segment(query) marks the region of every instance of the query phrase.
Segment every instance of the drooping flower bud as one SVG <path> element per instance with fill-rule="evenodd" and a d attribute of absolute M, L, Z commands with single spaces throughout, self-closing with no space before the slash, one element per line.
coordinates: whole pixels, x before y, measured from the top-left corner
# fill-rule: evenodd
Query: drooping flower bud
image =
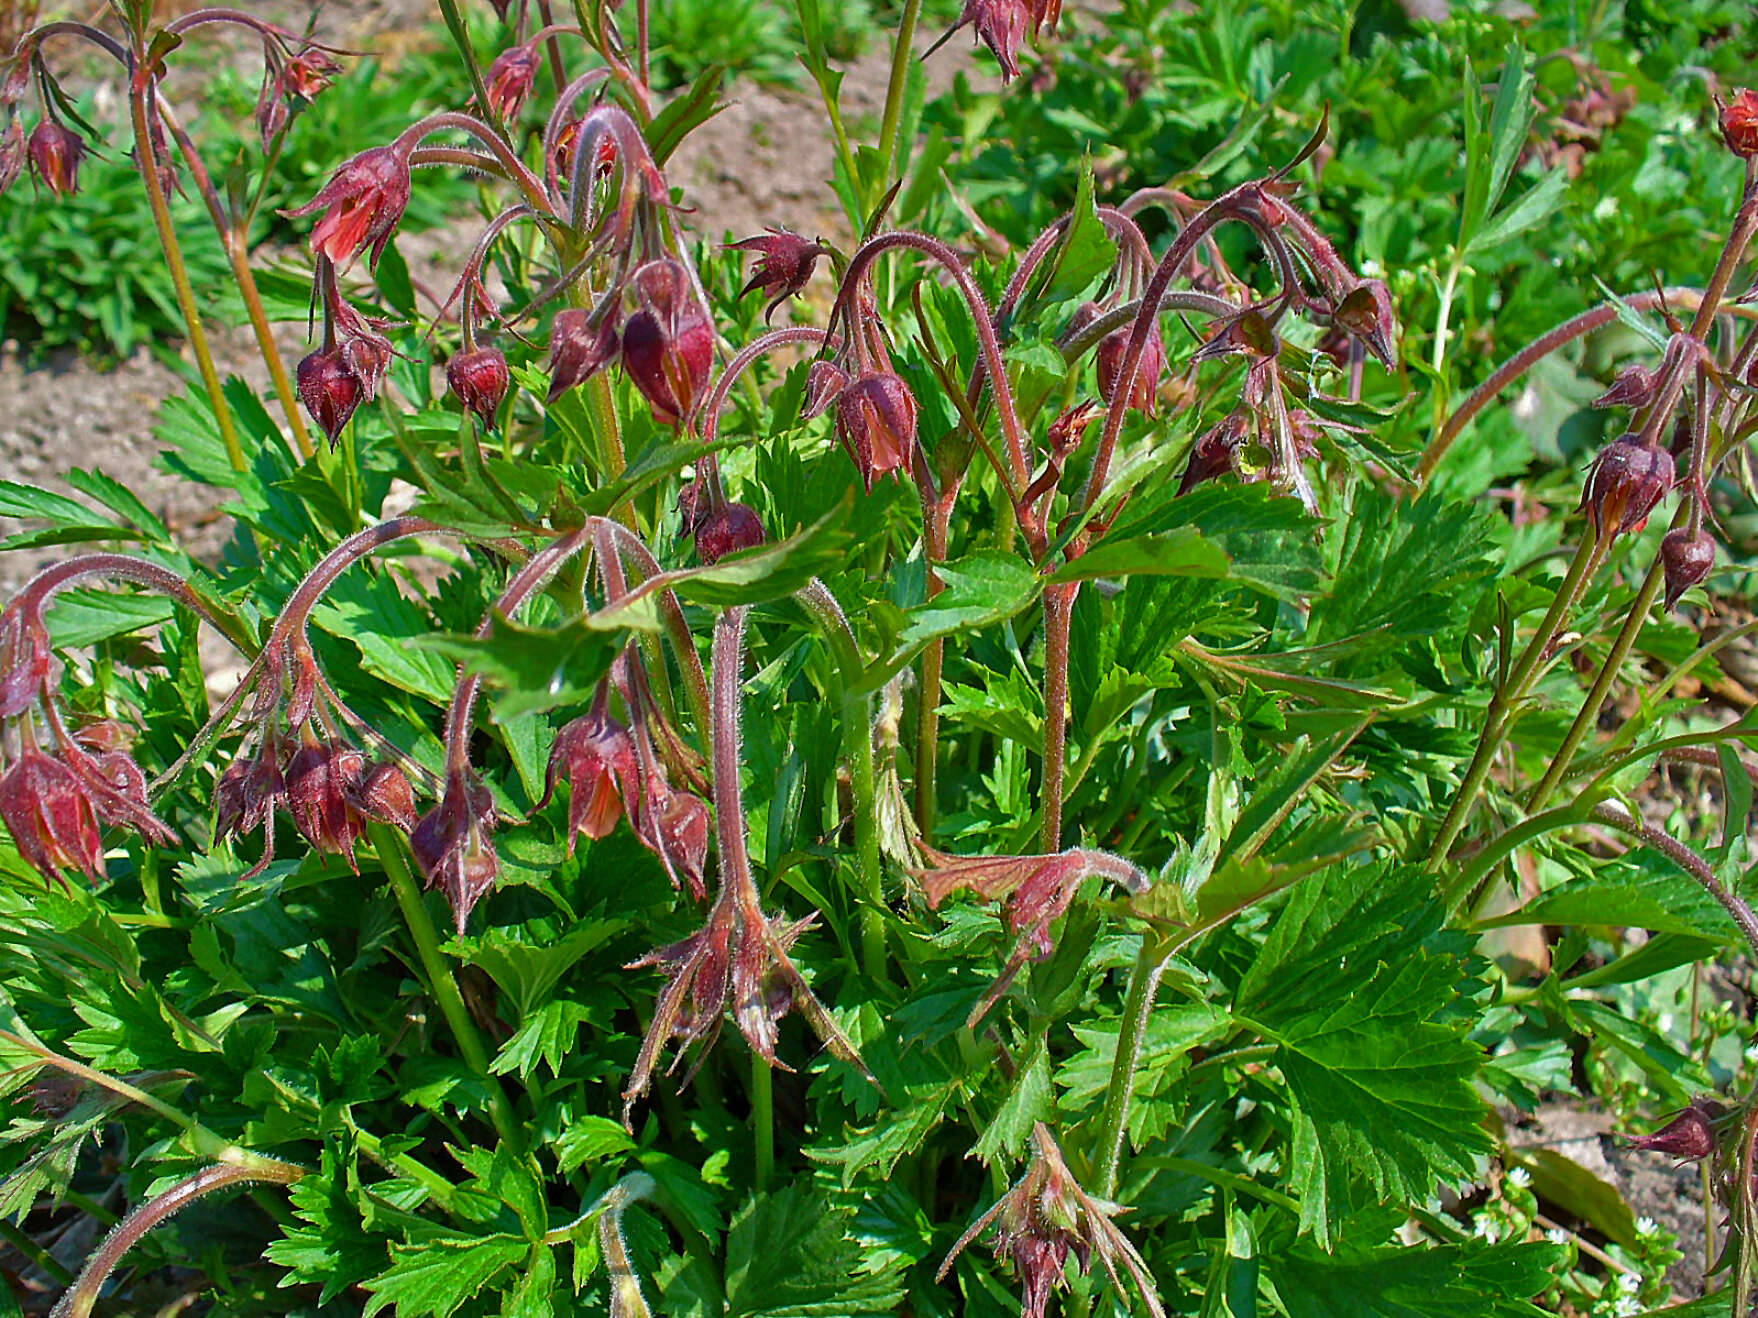
<path fill-rule="evenodd" d="M 349 804 L 357 811 L 368 818 L 395 826 L 406 833 L 412 831 L 417 822 L 413 790 L 408 778 L 399 766 L 389 761 L 381 761 L 371 765 L 357 784 L 343 785 Z"/>
<path fill-rule="evenodd" d="M 1366 279 L 1359 282 L 1338 304 L 1333 314 L 1333 322 L 1351 337 L 1357 340 L 1383 365 L 1392 370 L 1396 365 L 1398 327 L 1388 286 L 1381 279 Z"/>
<path fill-rule="evenodd" d="M 1713 537 L 1701 530 L 1694 534 L 1681 527 L 1670 532 L 1662 539 L 1661 550 L 1665 583 L 1665 608 L 1672 609 L 1687 590 L 1705 580 L 1714 564 L 1716 547 Z"/>
<path fill-rule="evenodd" d="M 477 416 L 485 428 L 492 428 L 497 410 L 510 388 L 510 371 L 504 354 L 496 348 L 483 348 L 454 355 L 446 364 L 446 376 L 449 386 L 464 408 Z"/>
<path fill-rule="evenodd" d="M 935 44 L 935 48 L 967 25 L 972 27 L 975 38 L 988 47 L 999 63 L 1004 84 L 1020 74 L 1017 53 L 1027 24 L 1034 17 L 1024 0 L 965 0 L 959 20 Z"/>
<path fill-rule="evenodd" d="M 639 804 L 631 820 L 636 835 L 660 860 L 674 886 L 679 886 L 681 878 L 687 882 L 693 895 L 699 900 L 707 894 L 704 880 L 709 836 L 712 828 L 712 818 L 707 804 L 692 792 L 674 790 L 661 773 L 653 772 L 646 776 Z"/>
<path fill-rule="evenodd" d="M 1237 468 L 1239 452 L 1247 435 L 1247 420 L 1243 413 L 1236 411 L 1199 437 L 1193 446 L 1189 461 L 1180 482 L 1178 494 L 1183 495 L 1198 485 Z"/>
<path fill-rule="evenodd" d="M 747 238 L 727 245 L 730 250 L 751 251 L 760 254 L 752 269 L 751 277 L 739 294 L 741 299 L 756 288 L 774 293 L 765 310 L 766 323 L 779 303 L 801 291 L 810 280 L 817 261 L 827 250 L 822 244 L 809 241 L 787 229 L 771 228 L 767 234 Z"/>
<path fill-rule="evenodd" d="M 1619 373 L 1611 387 L 1605 392 L 1593 400 L 1590 406 L 1597 408 L 1621 407 L 1638 408 L 1643 407 L 1653 398 L 1657 383 L 1654 373 L 1639 364 L 1632 364 Z"/>
<path fill-rule="evenodd" d="M 626 322 L 623 333 L 623 364 L 628 376 L 647 399 L 658 422 L 678 427 L 692 415 L 712 367 L 714 336 L 712 323 L 694 292 L 684 266 L 675 260 L 661 259 L 650 262 L 636 272 L 633 281 L 639 306 Z"/>
<path fill-rule="evenodd" d="M 609 715 L 600 699 L 591 711 L 570 722 L 557 733 L 547 768 L 545 791 L 538 808 L 548 805 L 559 779 L 565 776 L 570 788 L 567 834 L 567 853 L 572 855 L 578 833 L 596 841 L 608 835 L 636 798 L 637 771 L 635 748 L 628 727 Z"/>
<path fill-rule="evenodd" d="M 333 449 L 343 428 L 359 406 L 364 392 L 361 379 L 351 366 L 341 348 L 315 351 L 301 360 L 296 371 L 298 392 L 307 411 L 323 431 Z"/>
<path fill-rule="evenodd" d="M 53 119 L 44 118 L 31 132 L 27 146 L 28 161 L 35 176 L 57 196 L 69 196 L 78 191 L 78 171 L 86 151 L 85 144 L 78 134 Z"/>
<path fill-rule="evenodd" d="M 850 382 L 849 375 L 832 361 L 822 359 L 813 362 L 807 372 L 805 394 L 802 406 L 801 420 L 810 420 L 822 414 L 839 398 Z"/>
<path fill-rule="evenodd" d="M 309 203 L 282 213 L 293 219 L 323 210 L 310 238 L 313 251 L 327 256 L 336 266 L 344 266 L 369 245 L 373 248 L 370 263 L 374 268 L 409 202 L 412 186 L 409 158 L 405 151 L 393 145 L 368 149 L 345 162 Z"/>
<path fill-rule="evenodd" d="M 1651 1135 L 1630 1137 L 1630 1144 L 1641 1149 L 1660 1152 L 1684 1161 L 1695 1161 L 1711 1156 L 1717 1148 L 1716 1134 L 1710 1113 L 1699 1103 L 1694 1103 L 1684 1109 L 1666 1125 Z"/>
<path fill-rule="evenodd" d="M 90 795 L 71 768 L 62 761 L 30 748 L 0 778 L 0 814 L 22 858 L 46 878 L 66 884 L 59 871 L 76 868 L 94 882 L 104 875 L 103 852 L 96 810 Z"/>
<path fill-rule="evenodd" d="M 318 851 L 344 855 L 352 869 L 355 865 L 353 850 L 366 825 L 351 801 L 364 779 L 366 760 L 364 754 L 350 745 L 312 740 L 300 748 L 285 770 L 288 809 L 300 834 Z"/>
<path fill-rule="evenodd" d="M 1118 1264 L 1130 1275 L 1153 1318 L 1164 1318 L 1164 1311 L 1144 1259 L 1111 1219 L 1124 1210 L 1119 1205 L 1088 1195 L 1073 1176 L 1048 1128 L 1037 1122 L 1031 1136 L 1033 1156 L 1023 1177 L 957 1241 L 935 1277 L 942 1281 L 962 1251 L 993 1223 L 997 1229 L 993 1247 L 997 1258 L 1010 1258 L 1019 1274 L 1022 1291 L 1022 1318 L 1044 1318 L 1052 1290 L 1066 1286 L 1065 1262 L 1072 1252 L 1083 1274 L 1089 1270 L 1092 1257 L 1098 1257 L 1112 1285 L 1121 1289 Z"/>
<path fill-rule="evenodd" d="M 757 512 L 745 503 L 729 502 L 709 512 L 694 527 L 694 541 L 698 559 L 704 565 L 712 565 L 727 554 L 762 545 L 766 539 L 765 531 Z"/>
<path fill-rule="evenodd" d="M 1665 450 L 1640 443 L 1633 434 L 1625 434 L 1603 449 L 1592 464 L 1585 483 L 1581 508 L 1587 511 L 1598 535 L 1605 536 L 1640 530 L 1651 512 L 1674 484 L 1675 460 Z"/>
<path fill-rule="evenodd" d="M 1743 158 L 1751 159 L 1758 156 L 1758 91 L 1740 88 L 1729 103 L 1719 106 L 1721 132 L 1729 149 Z"/>
<path fill-rule="evenodd" d="M 509 122 L 515 119 L 531 92 L 540 68 L 540 59 L 535 44 L 515 45 L 500 53 L 491 64 L 485 78 L 489 104 L 496 117 Z"/>
<path fill-rule="evenodd" d="M 411 850 L 429 885 L 440 887 L 452 905 L 457 929 L 462 936 L 475 903 L 494 885 L 500 866 L 491 838 L 495 817 L 492 795 L 486 787 L 465 771 L 449 774 L 440 804 L 419 819 L 410 836 Z"/>
<path fill-rule="evenodd" d="M 917 433 L 917 404 L 905 381 L 891 372 L 867 371 L 843 389 L 837 399 L 836 433 L 856 466 L 869 493 L 878 477 L 905 469 L 914 457 Z"/>
<path fill-rule="evenodd" d="M 1094 351 L 1100 394 L 1109 407 L 1134 408 L 1150 418 L 1156 415 L 1157 392 L 1167 367 L 1167 359 L 1159 327 L 1155 325 L 1147 338 L 1127 398 L 1116 398 L 1133 327 L 1127 325 L 1106 336 Z"/>
<path fill-rule="evenodd" d="M 596 326 L 591 323 L 591 313 L 583 309 L 567 309 L 557 313 L 552 324 L 548 364 L 551 380 L 546 401 L 553 403 L 563 392 L 580 384 L 616 359 L 619 349 L 618 330 L 609 316 Z"/>

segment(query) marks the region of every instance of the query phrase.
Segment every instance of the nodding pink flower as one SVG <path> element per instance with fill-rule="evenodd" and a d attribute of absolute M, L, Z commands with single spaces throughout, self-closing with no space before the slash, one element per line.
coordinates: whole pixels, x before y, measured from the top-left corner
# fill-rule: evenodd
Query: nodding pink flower
<path fill-rule="evenodd" d="M 964 0 L 962 12 L 957 22 L 934 44 L 936 48 L 964 26 L 971 26 L 975 37 L 990 49 L 999 63 L 1004 84 L 1020 74 L 1017 53 L 1028 22 L 1034 19 L 1034 11 L 1028 8 L 1026 0 Z M 1061 0 L 1055 0 L 1055 7 L 1059 10 Z M 1047 3 L 1044 7 L 1047 14 L 1049 7 Z"/>
<path fill-rule="evenodd" d="M 361 751 L 344 743 L 308 739 L 291 759 L 286 770 L 286 802 L 298 832 L 318 851 L 344 855 L 351 869 L 355 869 L 354 848 L 365 829 L 365 820 L 353 802 L 365 778 L 366 758 Z"/>
<path fill-rule="evenodd" d="M 1658 447 L 1644 444 L 1627 432 L 1602 450 L 1591 466 L 1584 487 L 1581 508 L 1587 512 L 1598 536 L 1609 536 L 1641 530 L 1651 512 L 1674 485 L 1675 461 L 1671 454 Z"/>
<path fill-rule="evenodd" d="M 727 554 L 763 545 L 766 540 L 765 529 L 756 511 L 744 503 L 727 502 L 709 511 L 695 525 L 693 535 L 697 556 L 702 565 L 712 565 Z"/>
<path fill-rule="evenodd" d="M 67 885 L 60 871 L 74 868 L 94 882 L 104 875 L 103 852 L 97 812 L 91 796 L 72 769 L 62 761 L 33 749 L 25 751 L 0 779 L 0 820 L 4 820 L 21 857 L 45 877 Z"/>
<path fill-rule="evenodd" d="M 309 102 L 326 90 L 342 69 L 341 64 L 320 47 L 310 46 L 288 60 L 278 79 L 284 91 Z"/>
<path fill-rule="evenodd" d="M 767 234 L 747 238 L 727 245 L 729 250 L 757 252 L 759 256 L 752 268 L 751 276 L 739 295 L 741 299 L 753 290 L 773 291 L 773 295 L 765 309 L 765 322 L 769 320 L 775 308 L 788 298 L 799 294 L 812 277 L 817 260 L 828 251 L 821 243 L 811 242 L 787 229 L 771 228 Z"/>
<path fill-rule="evenodd" d="M 1729 103 L 1720 106 L 1720 126 L 1724 140 L 1731 151 L 1744 158 L 1750 159 L 1758 156 L 1758 91 L 1739 89 Z"/>
<path fill-rule="evenodd" d="M 342 267 L 370 245 L 372 249 L 370 265 L 374 268 L 409 202 L 412 184 L 408 152 L 396 144 L 368 149 L 345 162 L 309 203 L 282 213 L 293 219 L 323 210 L 311 236 L 312 249 Z"/>
<path fill-rule="evenodd" d="M 339 434 L 364 398 L 364 383 L 348 361 L 346 353 L 340 347 L 315 351 L 301 360 L 296 368 L 297 386 L 303 405 L 325 434 L 332 449 L 337 445 Z"/>
<path fill-rule="evenodd" d="M 509 121 L 515 119 L 532 90 L 541 64 L 536 46 L 530 43 L 511 47 L 499 54 L 491 64 L 485 79 L 490 109 L 497 118 Z"/>
<path fill-rule="evenodd" d="M 545 791 L 538 808 L 548 805 L 560 778 L 566 777 L 570 790 L 567 833 L 567 853 L 572 856 L 577 835 L 583 833 L 595 842 L 612 832 L 628 807 L 636 801 L 637 768 L 635 747 L 628 727 L 609 715 L 601 698 L 590 711 L 564 726 L 556 735 L 547 769 Z"/>
<path fill-rule="evenodd" d="M 1093 1256 L 1098 1258 L 1113 1286 L 1122 1289 L 1118 1263 L 1129 1273 L 1153 1318 L 1164 1318 L 1164 1311 L 1144 1259 L 1111 1219 L 1125 1210 L 1117 1204 L 1087 1194 L 1074 1177 L 1046 1126 L 1036 1122 L 1031 1135 L 1033 1154 L 1024 1176 L 957 1241 L 935 1277 L 943 1280 L 960 1253 L 992 1224 L 997 1227 L 993 1248 L 997 1258 L 1010 1258 L 1019 1274 L 1022 1288 L 1022 1318 L 1044 1318 L 1051 1291 L 1067 1285 L 1064 1264 L 1072 1252 L 1083 1274 L 1088 1273 Z"/>
<path fill-rule="evenodd" d="M 917 433 L 917 404 L 905 381 L 891 372 L 867 371 L 845 387 L 837 397 L 836 433 L 856 466 L 869 493 L 878 477 L 905 469 L 914 457 Z"/>
<path fill-rule="evenodd" d="M 591 322 L 591 312 L 581 309 L 566 309 L 557 313 L 552 323 L 548 364 L 551 379 L 546 401 L 552 403 L 565 391 L 582 383 L 615 360 L 620 350 L 619 334 L 613 319 L 607 315 L 597 326 Z"/>
<path fill-rule="evenodd" d="M 21 121 L 17 117 L 13 117 L 0 137 L 0 194 L 4 194 L 23 172 L 27 161 L 27 148 Z"/>
<path fill-rule="evenodd" d="M 1127 398 L 1116 398 L 1133 327 L 1127 325 L 1113 332 L 1100 341 L 1094 353 L 1100 394 L 1109 407 L 1133 408 L 1151 418 L 1156 415 L 1158 389 L 1167 368 L 1167 356 L 1157 323 L 1148 334 Z"/>
<path fill-rule="evenodd" d="M 954 891 L 969 890 L 988 900 L 1009 899 L 1004 919 L 1017 940 L 1001 975 L 970 1014 L 972 1024 L 981 1019 L 1012 982 L 1028 959 L 1046 957 L 1053 949 L 1049 925 L 1067 911 L 1081 883 L 1090 876 L 1101 876 L 1135 894 L 1147 890 L 1149 878 L 1137 867 L 1121 857 L 1097 850 L 1071 849 L 1059 853 L 1027 855 L 954 856 L 923 846 L 922 851 L 932 867 L 914 871 L 933 909 Z"/>
<path fill-rule="evenodd" d="M 411 850 L 430 887 L 440 887 L 452 905 L 458 934 L 463 935 L 473 906 L 493 887 L 499 871 L 498 859 L 490 836 L 495 822 L 493 799 L 488 789 L 465 770 L 449 773 L 440 803 L 417 821 L 410 837 Z"/>
<path fill-rule="evenodd" d="M 1651 1135 L 1630 1137 L 1630 1143 L 1636 1148 L 1664 1153 L 1685 1161 L 1697 1161 L 1711 1156 L 1716 1150 L 1718 1143 L 1711 1113 L 1704 1100 L 1698 1100 L 1685 1108 L 1665 1126 Z"/>
<path fill-rule="evenodd" d="M 1700 530 L 1694 534 L 1682 527 L 1671 531 L 1663 538 L 1661 548 L 1665 585 L 1665 608 L 1672 609 L 1687 590 L 1705 580 L 1714 564 L 1716 551 L 1715 540 L 1705 531 Z"/>
<path fill-rule="evenodd" d="M 622 346 L 624 370 L 648 401 L 657 422 L 678 427 L 692 416 L 713 365 L 714 326 L 692 288 L 687 270 L 679 261 L 664 258 L 644 264 L 632 277 L 638 306 L 623 327 Z"/>
<path fill-rule="evenodd" d="M 65 197 L 77 192 L 79 167 L 86 152 L 85 144 L 79 135 L 54 120 L 45 118 L 31 131 L 26 148 L 29 164 L 35 176 L 56 196 Z"/>
<path fill-rule="evenodd" d="M 446 364 L 446 377 L 449 386 L 464 408 L 478 417 L 485 428 L 492 428 L 497 410 L 511 387 L 510 374 L 506 356 L 496 348 L 484 348 L 453 355 Z"/>

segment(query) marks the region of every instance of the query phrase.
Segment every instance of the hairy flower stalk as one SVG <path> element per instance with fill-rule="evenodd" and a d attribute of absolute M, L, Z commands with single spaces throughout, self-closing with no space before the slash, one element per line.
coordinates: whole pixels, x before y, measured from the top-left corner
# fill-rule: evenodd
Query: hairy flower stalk
<path fill-rule="evenodd" d="M 717 621 L 712 656 L 712 775 L 719 874 L 717 895 L 705 928 L 690 938 L 641 957 L 632 967 L 655 966 L 668 975 L 635 1065 L 623 1093 L 624 1124 L 632 1130 L 633 1107 L 646 1093 L 664 1049 L 675 1040 L 681 1046 L 671 1068 L 674 1072 L 691 1045 L 699 1045 L 698 1065 L 717 1037 L 728 1010 L 755 1054 L 767 1064 L 788 1069 L 775 1055 L 780 1019 L 797 1008 L 829 1051 L 871 1077 L 854 1046 L 805 981 L 789 955 L 793 942 L 817 921 L 816 913 L 797 921 L 765 916 L 750 868 L 741 785 L 740 695 L 746 607 L 728 608 Z"/>

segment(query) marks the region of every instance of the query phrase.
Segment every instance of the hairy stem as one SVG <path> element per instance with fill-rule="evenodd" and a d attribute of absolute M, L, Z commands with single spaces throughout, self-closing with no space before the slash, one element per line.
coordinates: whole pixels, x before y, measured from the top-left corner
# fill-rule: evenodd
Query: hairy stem
<path fill-rule="evenodd" d="M 1758 955 L 1758 916 L 1744 899 L 1724 886 L 1707 863 L 1691 848 L 1626 812 L 1622 807 L 1606 803 L 1594 807 L 1592 814 L 1595 819 L 1650 846 L 1666 855 L 1694 878 L 1715 901 L 1722 906 L 1738 928 L 1753 953 Z"/>
<path fill-rule="evenodd" d="M 1132 1101 L 1141 1051 L 1163 973 L 1170 960 L 1170 948 L 1157 933 L 1146 932 L 1130 975 L 1117 1044 L 1101 1117 L 1100 1131 L 1094 1156 L 1096 1171 L 1096 1193 L 1103 1198 L 1113 1198 L 1117 1188 L 1122 1152 L 1127 1130 L 1128 1109 Z"/>
<path fill-rule="evenodd" d="M 1051 585 L 1044 592 L 1045 644 L 1044 717 L 1043 816 L 1039 850 L 1048 854 L 1060 849 L 1066 752 L 1069 644 L 1071 620 L 1078 584 Z"/>

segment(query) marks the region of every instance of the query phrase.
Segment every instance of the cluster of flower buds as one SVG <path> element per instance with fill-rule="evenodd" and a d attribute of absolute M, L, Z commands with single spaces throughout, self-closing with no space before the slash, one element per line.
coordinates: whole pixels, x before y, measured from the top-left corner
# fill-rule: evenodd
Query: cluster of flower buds
<path fill-rule="evenodd" d="M 216 840 L 261 829 L 263 853 L 248 873 L 259 873 L 275 858 L 275 813 L 284 809 L 301 836 L 317 851 L 341 855 L 355 869 L 354 850 L 371 819 L 410 831 L 416 824 L 414 792 L 398 756 L 374 761 L 355 745 L 343 728 L 359 721 L 348 713 L 324 681 L 309 646 L 295 634 L 273 642 L 260 655 L 246 681 L 254 697 L 243 744 L 213 789 Z"/>
<path fill-rule="evenodd" d="M 333 265 L 324 257 L 319 258 L 318 282 L 322 293 L 325 326 L 322 346 L 301 360 L 296 369 L 296 382 L 303 405 L 334 448 L 342 430 L 361 404 L 372 401 L 377 395 L 395 353 L 389 340 L 378 332 L 385 323 L 360 316 L 340 293 Z"/>
<path fill-rule="evenodd" d="M 291 34 L 266 23 L 262 28 L 265 70 L 255 109 L 255 118 L 264 150 L 270 151 L 289 126 L 294 115 L 317 98 L 343 70 L 330 48 L 315 44 L 294 45 Z"/>
<path fill-rule="evenodd" d="M 681 745 L 653 701 L 636 656 L 626 655 L 616 666 L 616 684 L 631 714 L 632 728 L 609 714 L 610 679 L 601 684 L 589 711 L 561 728 L 553 744 L 540 808 L 550 801 L 560 780 L 569 784 L 568 848 L 571 855 L 579 833 L 597 841 L 610 833 L 625 813 L 638 839 L 658 858 L 676 888 L 685 882 L 698 900 L 706 896 L 705 876 L 711 818 L 707 803 L 696 792 L 676 786 L 659 747 L 675 748 Z"/>
<path fill-rule="evenodd" d="M 1073 1176 L 1048 1128 L 1036 1122 L 1031 1136 L 1032 1156 L 1023 1177 L 956 1242 L 935 1277 L 942 1281 L 964 1249 L 993 1224 L 996 1228 L 993 1250 L 997 1258 L 1011 1259 L 1019 1275 L 1022 1289 L 1022 1318 L 1044 1318 L 1052 1291 L 1067 1286 L 1065 1263 L 1072 1253 L 1083 1275 L 1089 1272 L 1093 1257 L 1097 1257 L 1114 1287 L 1122 1289 L 1118 1264 L 1129 1274 L 1153 1318 L 1164 1318 L 1164 1311 L 1145 1260 L 1111 1219 L 1125 1210 L 1119 1205 L 1088 1194 Z"/>
<path fill-rule="evenodd" d="M 55 585 L 38 586 L 53 574 L 53 568 L 29 585 L 0 617 L 0 765 L 0 815 L 23 859 L 45 876 L 66 884 L 61 871 L 75 869 L 94 882 L 105 874 L 102 830 L 107 824 L 129 828 L 150 841 L 165 844 L 174 841 L 174 833 L 150 809 L 145 776 L 126 749 L 128 739 L 119 725 L 103 721 L 70 733 L 57 703 L 59 673 L 41 611 Z"/>
<path fill-rule="evenodd" d="M 962 28 L 970 26 L 976 40 L 988 47 L 1000 66 L 1004 84 L 1019 75 L 1018 49 L 1029 27 L 1035 39 L 1047 28 L 1053 34 L 1060 18 L 1061 0 L 965 0 L 960 16 L 953 26 L 934 43 L 927 53 L 931 53 Z"/>
<path fill-rule="evenodd" d="M 970 891 L 989 901 L 1008 899 L 1005 920 L 1016 942 L 1000 976 L 970 1013 L 971 1024 L 981 1020 L 1018 975 L 1028 960 L 1045 958 L 1054 950 L 1049 926 L 1068 910 L 1083 880 L 1100 876 L 1134 894 L 1147 890 L 1149 877 L 1125 858 L 1097 850 L 1073 849 L 1053 854 L 981 856 L 953 856 L 922 844 L 920 849 L 929 864 L 912 872 L 922 885 L 930 906 L 936 908 L 953 891 Z"/>

